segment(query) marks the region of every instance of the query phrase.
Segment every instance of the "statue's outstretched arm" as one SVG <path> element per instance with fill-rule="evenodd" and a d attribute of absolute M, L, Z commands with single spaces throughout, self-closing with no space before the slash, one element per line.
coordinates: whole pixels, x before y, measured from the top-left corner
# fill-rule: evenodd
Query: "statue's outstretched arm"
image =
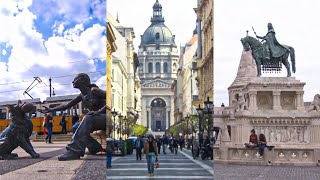
<path fill-rule="evenodd" d="M 260 36 L 256 35 L 257 38 L 261 39 L 265 39 L 265 36 Z"/>
<path fill-rule="evenodd" d="M 47 108 L 46 106 L 44 110 L 39 110 L 40 112 L 45 113 L 54 111 L 58 111 L 65 110 L 72 107 L 73 106 L 82 101 L 82 97 L 83 96 L 79 95 L 78 96 L 66 104 L 63 104 L 53 108 Z"/>

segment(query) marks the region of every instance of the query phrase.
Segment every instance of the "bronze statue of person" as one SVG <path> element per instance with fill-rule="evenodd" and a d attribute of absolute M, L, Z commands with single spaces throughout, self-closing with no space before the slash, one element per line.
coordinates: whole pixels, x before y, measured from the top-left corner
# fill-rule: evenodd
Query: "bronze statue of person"
<path fill-rule="evenodd" d="M 272 23 L 268 23 L 268 33 L 264 36 L 260 36 L 256 35 L 257 38 L 262 39 L 266 41 L 265 46 L 266 44 L 266 57 L 264 58 L 268 59 L 277 58 L 283 55 L 288 49 L 279 43 L 276 38 L 274 29 Z"/>
<path fill-rule="evenodd" d="M 103 150 L 100 143 L 90 136 L 90 133 L 97 130 L 106 130 L 106 123 L 107 119 L 106 112 L 106 92 L 102 90 L 95 85 L 90 83 L 90 79 L 88 75 L 84 73 L 80 73 L 73 79 L 73 87 L 79 89 L 81 93 L 75 98 L 66 104 L 58 106 L 53 108 L 46 108 L 38 111 L 45 113 L 55 111 L 60 111 L 68 109 L 82 101 L 84 107 L 90 110 L 84 117 L 72 138 L 71 142 L 66 146 L 67 152 L 62 155 L 58 157 L 59 161 L 64 161 L 71 160 L 80 159 L 80 156 L 84 156 L 86 147 L 92 155 Z"/>

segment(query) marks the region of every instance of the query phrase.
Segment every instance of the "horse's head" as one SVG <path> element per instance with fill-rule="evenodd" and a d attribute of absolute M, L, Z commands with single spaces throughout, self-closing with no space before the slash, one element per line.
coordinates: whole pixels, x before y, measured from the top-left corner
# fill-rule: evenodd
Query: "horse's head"
<path fill-rule="evenodd" d="M 243 38 L 240 39 L 242 40 L 240 40 L 243 46 L 245 51 L 249 51 L 250 49 L 250 45 L 248 41 L 247 37 Z"/>
<path fill-rule="evenodd" d="M 260 41 L 255 38 L 250 36 L 247 36 L 243 38 L 242 37 L 241 42 L 243 46 L 245 51 L 254 50 L 258 48 L 262 47 L 262 45 Z"/>

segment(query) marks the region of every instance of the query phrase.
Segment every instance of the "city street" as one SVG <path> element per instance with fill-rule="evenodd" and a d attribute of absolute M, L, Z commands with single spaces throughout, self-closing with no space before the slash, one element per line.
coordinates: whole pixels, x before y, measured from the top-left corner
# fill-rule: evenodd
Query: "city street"
<path fill-rule="evenodd" d="M 149 177 L 147 170 L 147 166 L 145 156 L 141 160 L 137 161 L 135 156 L 135 152 L 131 155 L 120 157 L 113 157 L 112 165 L 112 169 L 107 169 L 107 179 L 147 179 L 151 178 L 154 179 L 194 179 L 213 180 L 213 169 L 212 162 L 210 166 L 211 160 L 204 161 L 196 160 L 192 160 L 191 153 L 186 150 L 181 151 L 179 150 L 177 155 L 173 154 L 169 152 L 165 155 L 161 152 L 158 158 L 160 164 L 160 168 L 155 169 L 155 177 Z"/>

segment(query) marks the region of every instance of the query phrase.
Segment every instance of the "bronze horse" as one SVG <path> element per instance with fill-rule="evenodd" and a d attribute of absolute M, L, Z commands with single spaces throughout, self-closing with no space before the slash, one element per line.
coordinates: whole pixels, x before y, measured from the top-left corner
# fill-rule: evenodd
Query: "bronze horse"
<path fill-rule="evenodd" d="M 251 49 L 253 58 L 254 58 L 256 63 L 257 69 L 257 76 L 260 77 L 261 75 L 261 67 L 266 65 L 264 64 L 268 63 L 275 64 L 280 62 L 286 67 L 287 71 L 287 77 L 291 77 L 290 64 L 288 60 L 289 53 L 290 55 L 292 67 L 292 72 L 294 73 L 296 72 L 295 61 L 295 52 L 293 47 L 282 45 L 285 47 L 286 51 L 279 57 L 273 57 L 269 60 L 265 58 L 265 44 L 263 44 L 258 40 L 256 38 L 249 36 L 247 36 L 243 38 L 242 37 L 241 42 L 245 51 L 249 51 Z M 281 63 L 280 66 L 281 68 Z"/>

